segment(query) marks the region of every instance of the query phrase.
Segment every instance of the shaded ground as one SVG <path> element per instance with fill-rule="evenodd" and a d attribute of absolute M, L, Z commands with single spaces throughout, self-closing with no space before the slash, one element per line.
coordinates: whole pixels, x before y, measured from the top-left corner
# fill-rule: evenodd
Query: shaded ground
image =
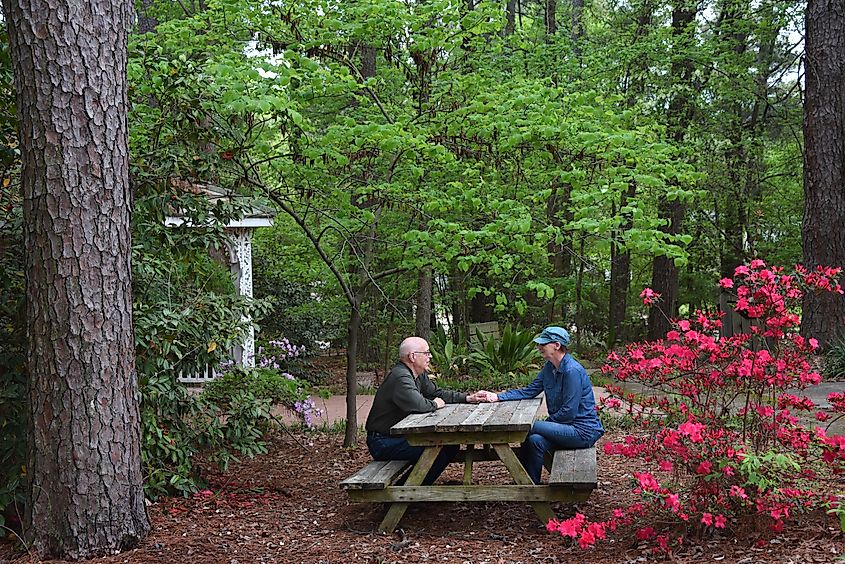
<path fill-rule="evenodd" d="M 153 530 L 137 549 L 119 555 L 92 560 L 97 563 L 150 562 L 182 563 L 319 562 L 561 562 L 630 563 L 654 560 L 631 539 L 583 552 L 560 536 L 547 533 L 527 505 L 516 503 L 431 503 L 412 506 L 399 524 L 403 529 L 391 535 L 376 531 L 385 510 L 381 504 L 351 504 L 336 484 L 370 459 L 361 439 L 357 449 L 341 449 L 341 434 L 311 433 L 282 434 L 273 439 L 269 454 L 233 466 L 227 475 L 208 472 L 209 490 L 188 499 L 167 499 L 149 505 Z M 694 542 L 668 559 L 675 562 L 796 563 L 835 561 L 845 550 L 845 538 L 832 519 L 824 515 L 802 516 L 800 524 L 777 538 L 750 534 L 748 540 L 738 541 L 730 535 Z M 607 518 L 615 507 L 631 500 L 627 475 L 636 469 L 630 460 L 604 456 L 598 448 L 599 487 L 578 510 L 594 519 Z M 496 482 L 507 480 L 506 470 L 497 463 L 480 463 L 474 469 L 474 480 Z M 460 466 L 453 464 L 441 479 L 461 479 Z M 0 543 L 0 561 L 12 557 L 11 545 Z M 552 504 L 559 517 L 572 513 L 574 507 Z M 19 562 L 35 562 L 34 558 L 24 555 Z"/>
<path fill-rule="evenodd" d="M 516 503 L 427 503 L 410 507 L 395 534 L 382 534 L 376 530 L 386 510 L 382 504 L 350 504 L 337 483 L 370 460 L 362 437 L 356 449 L 343 449 L 341 433 L 281 433 L 272 440 L 269 454 L 234 465 L 226 475 L 210 470 L 205 474 L 210 489 L 189 499 L 164 499 L 149 506 L 153 530 L 137 549 L 113 556 L 91 560 L 98 563 L 148 562 L 205 564 L 263 562 L 411 562 L 428 561 L 461 563 L 542 562 L 640 563 L 656 560 L 631 537 L 584 552 L 562 537 L 547 533 L 528 505 Z M 741 541 L 730 535 L 690 541 L 689 545 L 663 560 L 684 563 L 710 562 L 790 564 L 837 561 L 845 551 L 845 537 L 831 517 L 818 514 L 802 517 L 782 535 L 773 537 L 764 530 L 743 534 Z M 598 489 L 593 492 L 590 501 L 577 507 L 552 504 L 559 518 L 579 511 L 594 519 L 609 518 L 614 508 L 634 501 L 628 485 L 630 473 L 639 469 L 636 461 L 607 456 L 598 448 Z M 509 481 L 506 470 L 498 463 L 478 463 L 474 468 L 474 480 L 489 483 Z M 340 390 L 344 387 L 345 369 L 342 357 L 332 358 L 319 366 L 331 375 L 326 379 Z M 0 564 L 14 558 L 16 547 L 0 538 Z M 363 424 L 372 398 L 359 398 L 359 424 Z M 460 467 L 454 464 L 440 479 L 461 480 Z M 327 421 L 325 428 L 345 412 L 341 401 Z M 36 562 L 35 557 L 17 554 L 17 562 Z M 597 445 L 620 437 L 611 432 Z"/>

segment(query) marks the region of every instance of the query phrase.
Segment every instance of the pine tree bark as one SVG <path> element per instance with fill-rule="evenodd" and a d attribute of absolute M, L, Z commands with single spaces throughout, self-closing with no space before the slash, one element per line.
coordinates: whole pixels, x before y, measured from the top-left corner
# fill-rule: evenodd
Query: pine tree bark
<path fill-rule="evenodd" d="M 845 4 L 827 0 L 808 0 L 805 22 L 806 66 L 804 117 L 804 181 L 805 203 L 802 231 L 804 264 L 810 270 L 820 265 L 845 266 L 845 180 Z M 807 293 L 803 303 L 802 335 L 816 337 L 823 346 L 845 334 L 845 297 L 829 293 Z"/>
<path fill-rule="evenodd" d="M 79 2 L 4 0 L 18 105 L 24 200 L 24 238 L 26 251 L 29 395 L 27 533 L 34 549 L 43 557 L 82 558 L 119 551 L 135 545 L 150 529 L 144 502 L 140 448 L 139 393 L 135 369 L 131 284 L 130 197 L 128 175 L 127 100 L 127 37 L 131 20 L 132 4 L 115 0 Z"/>

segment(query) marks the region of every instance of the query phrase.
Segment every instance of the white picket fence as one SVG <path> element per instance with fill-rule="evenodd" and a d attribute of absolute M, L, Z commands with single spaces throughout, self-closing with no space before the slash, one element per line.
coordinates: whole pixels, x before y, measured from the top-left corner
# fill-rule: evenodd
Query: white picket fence
<path fill-rule="evenodd" d="M 177 379 L 178 382 L 186 384 L 198 385 L 207 383 L 212 381 L 219 375 L 212 366 L 206 366 L 204 371 L 199 374 L 188 374 L 180 373 Z"/>

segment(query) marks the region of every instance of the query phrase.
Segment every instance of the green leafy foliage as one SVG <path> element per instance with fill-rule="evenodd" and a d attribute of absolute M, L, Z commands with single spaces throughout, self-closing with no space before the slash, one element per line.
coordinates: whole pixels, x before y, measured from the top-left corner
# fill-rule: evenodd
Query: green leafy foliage
<path fill-rule="evenodd" d="M 841 531 L 845 532 L 845 509 L 842 505 L 843 494 L 840 493 L 837 497 L 837 500 L 827 512 L 830 514 L 834 515 L 838 518 Z M 840 556 L 840 560 L 842 559 Z"/>
<path fill-rule="evenodd" d="M 15 180 L 20 167 L 20 151 L 17 136 L 17 123 L 11 65 L 6 28 L 0 29 L 0 96 L 5 102 L 0 109 L 0 538 L 6 535 L 6 513 L 15 519 L 22 511 L 26 448 L 26 408 L 28 399 L 26 385 L 25 294 L 22 213 L 22 199 L 19 186 Z"/>
<path fill-rule="evenodd" d="M 431 333 L 429 340 L 432 354 L 432 364 L 434 373 L 440 378 L 459 379 L 469 373 L 469 352 L 459 335 L 457 344 L 448 336 L 442 326 L 438 326 L 437 330 Z"/>
<path fill-rule="evenodd" d="M 440 388 L 471 393 L 481 390 L 504 390 L 523 387 L 530 383 L 534 378 L 535 375 L 530 373 L 524 374 L 511 372 L 507 374 L 495 373 L 489 373 L 467 376 L 456 379 L 450 378 L 438 378 L 437 384 Z"/>
<path fill-rule="evenodd" d="M 486 337 L 479 332 L 476 333 L 476 341 L 471 344 L 471 351 L 469 355 L 469 360 L 473 367 L 483 373 L 501 374 L 505 375 L 515 373 L 525 374 L 532 369 L 538 367 L 540 356 L 533 341 L 536 332 L 529 329 L 514 328 L 506 324 L 499 339 L 491 335 Z"/>
<path fill-rule="evenodd" d="M 824 373 L 827 378 L 837 380 L 845 379 L 845 339 L 840 339 L 829 345 L 824 357 Z"/>
<path fill-rule="evenodd" d="M 225 470 L 229 462 L 241 455 L 251 456 L 266 452 L 266 446 L 261 437 L 270 425 L 270 398 L 242 389 L 234 390 L 219 403 L 191 393 L 185 386 L 176 382 L 172 377 L 159 375 L 143 381 L 141 389 L 142 455 L 145 472 L 145 491 L 151 498 L 175 493 L 185 495 L 198 491 L 202 482 L 197 470 L 195 457 L 202 455 Z"/>
<path fill-rule="evenodd" d="M 239 393 L 248 391 L 256 397 L 268 400 L 272 404 L 280 404 L 292 407 L 298 402 L 306 401 L 309 396 L 303 388 L 302 382 L 274 369 L 258 368 L 251 370 L 236 368 L 219 377 L 204 387 L 202 394 L 204 398 L 212 401 L 221 406 L 228 406 L 232 398 Z"/>

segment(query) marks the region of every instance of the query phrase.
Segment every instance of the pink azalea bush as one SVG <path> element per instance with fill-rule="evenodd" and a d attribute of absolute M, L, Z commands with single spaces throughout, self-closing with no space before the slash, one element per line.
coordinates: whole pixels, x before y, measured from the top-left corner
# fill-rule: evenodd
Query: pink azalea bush
<path fill-rule="evenodd" d="M 689 536 L 716 532 L 781 532 L 798 513 L 837 507 L 828 479 L 840 480 L 845 464 L 845 437 L 828 433 L 829 423 L 845 415 L 845 393 L 830 394 L 831 412 L 819 411 L 809 398 L 788 392 L 816 384 L 821 380 L 807 359 L 818 347 L 816 340 L 798 335 L 800 302 L 805 292 L 843 292 L 837 281 L 841 269 L 821 267 L 811 273 L 797 266 L 792 274 L 758 260 L 737 268 L 733 278 L 720 280 L 721 288 L 736 292 L 736 311 L 752 321 L 751 333 L 720 338 L 720 316 L 698 311 L 690 319 L 676 320 L 663 340 L 630 344 L 623 353 L 611 353 L 603 370 L 623 382 L 639 383 L 645 392 L 625 393 L 621 387 L 609 387 L 610 396 L 599 401 L 599 411 L 608 408 L 623 409 L 639 431 L 603 447 L 608 454 L 640 459 L 653 466 L 652 472 L 635 472 L 630 481 L 638 502 L 616 509 L 611 519 L 593 523 L 581 514 L 563 521 L 549 521 L 548 528 L 574 540 L 585 549 L 623 528 L 633 531 L 637 540 L 650 543 L 655 551 L 668 551 Z M 647 288 L 641 295 L 646 306 L 656 304 L 661 296 Z"/>

